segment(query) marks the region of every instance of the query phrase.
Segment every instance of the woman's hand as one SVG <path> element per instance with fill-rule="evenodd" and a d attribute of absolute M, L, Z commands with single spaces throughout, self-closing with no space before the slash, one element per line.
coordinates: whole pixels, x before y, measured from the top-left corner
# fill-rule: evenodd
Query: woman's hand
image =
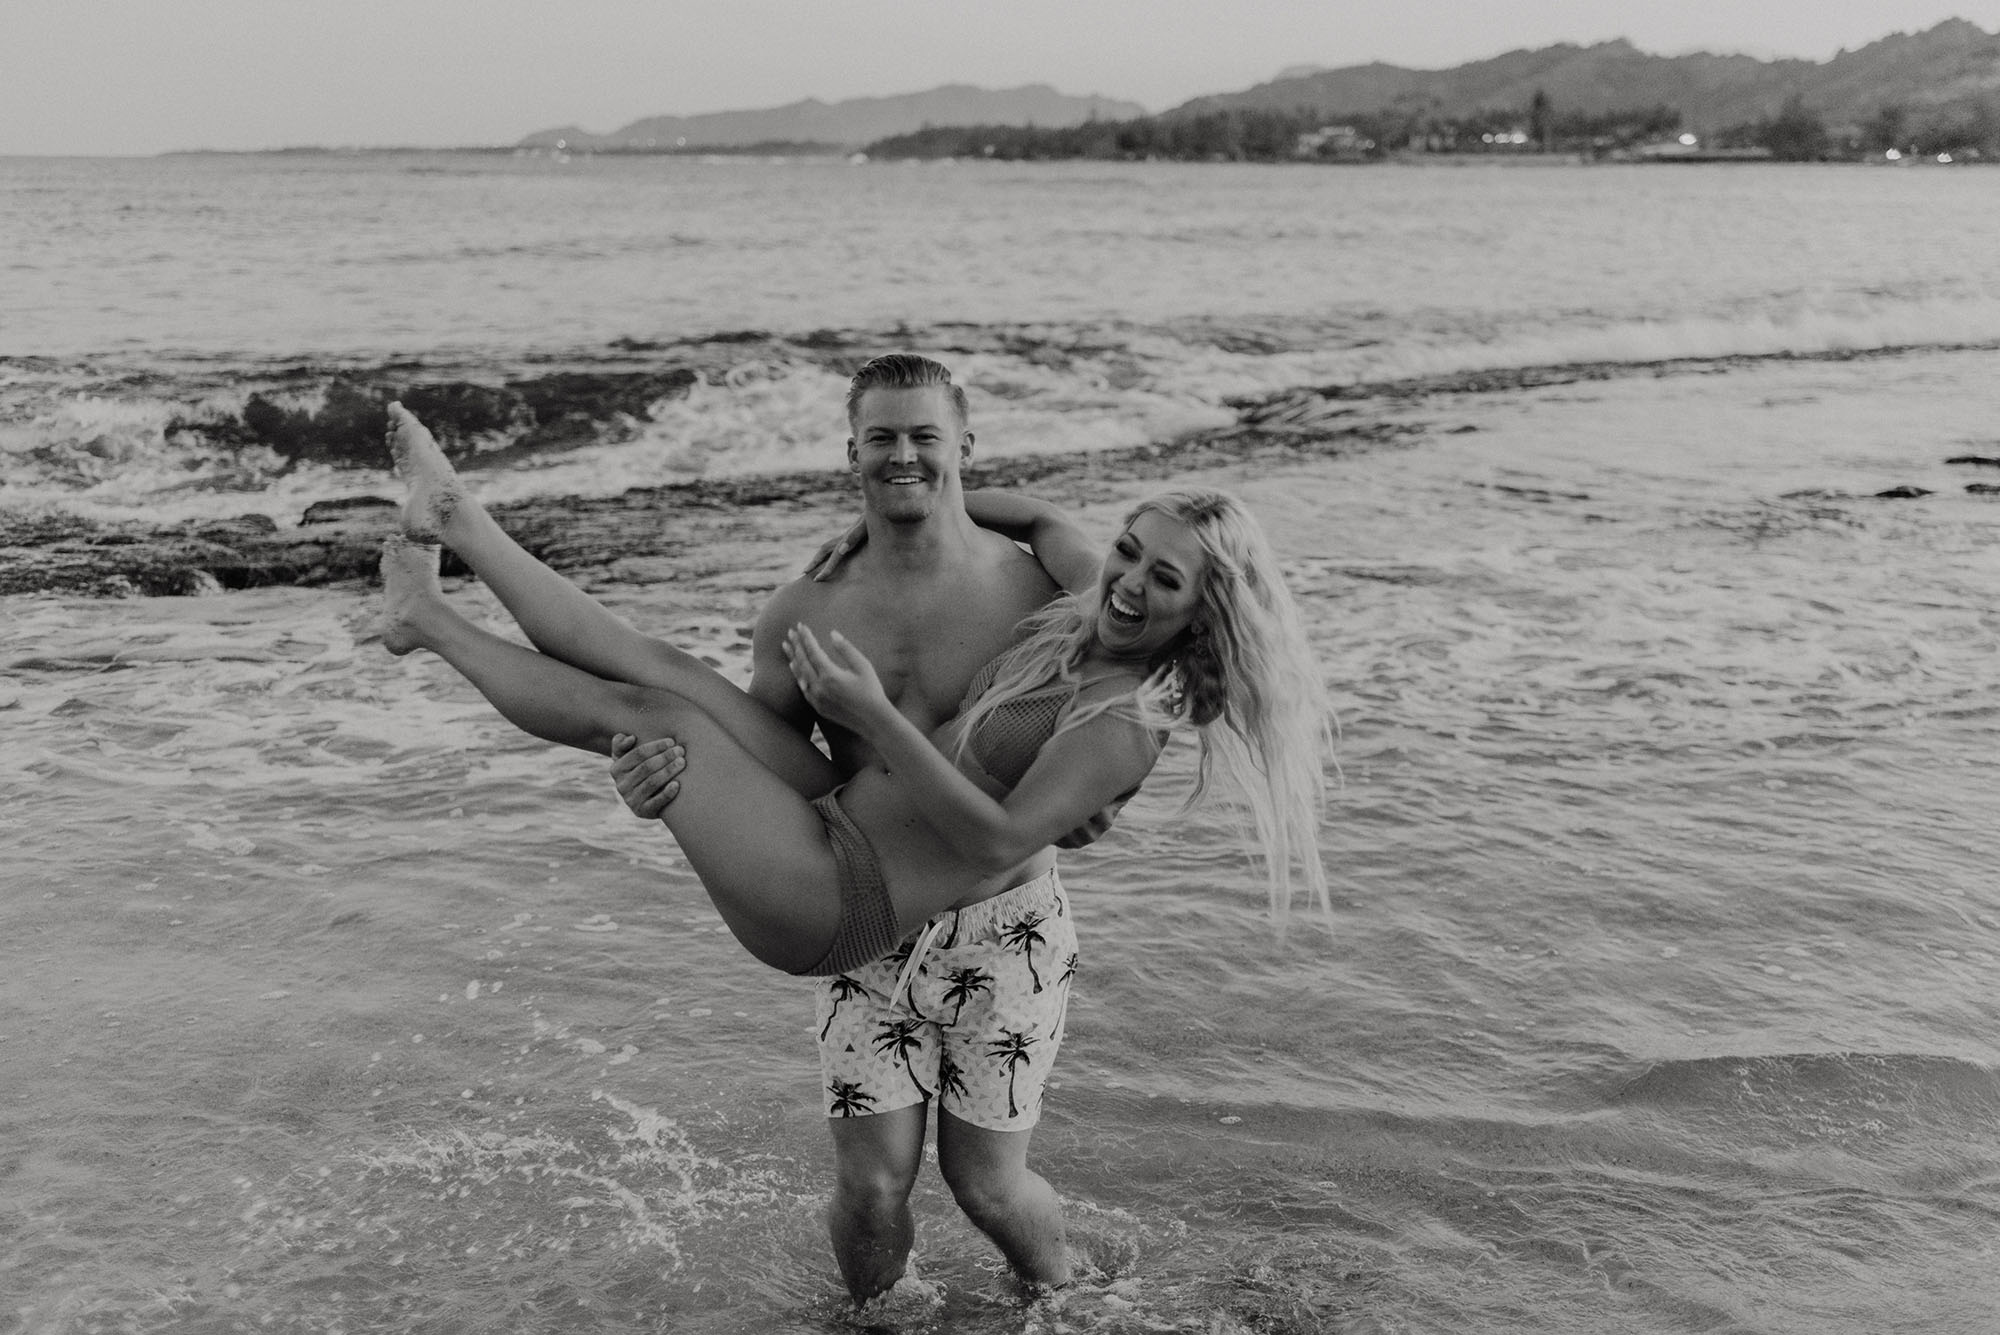
<path fill-rule="evenodd" d="M 628 734 L 617 734 L 612 740 L 611 751 L 612 759 L 611 772 L 621 797 L 636 817 L 647 820 L 658 819 L 680 791 L 678 776 L 686 769 L 685 752 L 674 738 L 667 737 L 641 743 Z"/>
<path fill-rule="evenodd" d="M 800 622 L 786 633 L 784 644 L 788 662 L 805 700 L 820 717 L 865 736 L 870 721 L 895 712 L 873 666 L 862 652 L 837 631 L 832 631 L 824 648 L 810 629 Z"/>

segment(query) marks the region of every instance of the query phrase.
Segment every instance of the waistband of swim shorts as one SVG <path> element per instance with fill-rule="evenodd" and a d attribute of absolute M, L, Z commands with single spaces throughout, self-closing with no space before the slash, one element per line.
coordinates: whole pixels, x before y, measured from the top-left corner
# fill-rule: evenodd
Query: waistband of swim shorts
<path fill-rule="evenodd" d="M 1057 870 L 1052 864 L 1047 870 L 1024 882 L 964 908 L 944 911 L 930 921 L 943 923 L 945 939 L 963 935 L 977 935 L 1002 922 L 1017 918 L 1024 913 L 1039 910 L 1052 911 L 1060 900 L 1062 888 Z"/>

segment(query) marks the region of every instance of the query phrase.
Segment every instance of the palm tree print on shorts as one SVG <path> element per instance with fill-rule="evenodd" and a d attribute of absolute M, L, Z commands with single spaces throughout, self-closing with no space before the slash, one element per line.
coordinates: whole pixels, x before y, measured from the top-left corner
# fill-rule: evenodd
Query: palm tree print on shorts
<path fill-rule="evenodd" d="M 1019 1068 L 1031 1061 L 1028 1049 L 1038 1041 L 1033 1035 L 1025 1031 L 1001 1030 L 1003 1037 L 989 1043 L 989 1054 L 1000 1059 L 1008 1074 L 1008 1114 L 1011 1119 L 1019 1116 L 1015 1095 L 1015 1078 Z"/>
<path fill-rule="evenodd" d="M 913 935 L 901 942 L 897 948 L 881 958 L 879 962 L 889 967 L 895 976 L 900 976 L 902 968 L 906 965 L 921 938 Z M 919 1019 L 925 1019 L 916 998 L 914 985 L 904 990 L 902 1004 L 911 1014 Z M 920 961 L 917 970 L 917 974 L 929 974 L 928 966 Z"/>
<path fill-rule="evenodd" d="M 928 1100 L 934 1096 L 921 1084 L 908 1060 L 910 1054 L 921 1050 L 922 1045 L 919 1033 L 928 1022 L 917 1019 L 881 1022 L 878 1026 L 874 1046 L 876 1051 L 904 1067 L 921 1098 Z"/>
<path fill-rule="evenodd" d="M 829 1115 L 846 1118 L 868 1115 L 870 1108 L 876 1101 L 875 1097 L 867 1093 L 857 1084 L 841 1081 L 835 1081 L 827 1087 L 830 1098 Z"/>
<path fill-rule="evenodd" d="M 821 1042 L 825 1041 L 841 1004 L 852 997 L 866 992 L 865 985 L 849 975 L 837 975 L 830 980 L 829 996 L 831 1004 L 828 1017 L 820 1033 L 819 1038 Z"/>
<path fill-rule="evenodd" d="M 1034 964 L 1032 953 L 1034 946 L 1046 943 L 1046 939 L 1038 929 L 1045 920 L 1045 914 L 1033 913 L 1008 925 L 1002 935 L 1002 944 L 1024 954 L 1033 982 L 1032 991 L 1038 994 L 1043 991 L 1043 985 Z"/>
<path fill-rule="evenodd" d="M 952 1059 L 948 1051 L 940 1054 L 939 1085 L 938 1093 L 941 1103 L 946 1095 L 951 1095 L 960 1100 L 964 1099 L 968 1092 L 961 1069 Z"/>
<path fill-rule="evenodd" d="M 990 991 L 994 976 L 983 969 L 973 966 L 952 968 L 947 975 L 950 985 L 942 996 L 942 1002 L 954 1004 L 954 1011 L 951 1023 L 954 1027 L 958 1023 L 965 1003 L 979 993 Z"/>
<path fill-rule="evenodd" d="M 1067 956 L 1064 962 L 1064 970 L 1057 981 L 1059 985 L 1068 985 L 1076 975 L 1079 963 L 1079 953 L 1071 952 Z"/>

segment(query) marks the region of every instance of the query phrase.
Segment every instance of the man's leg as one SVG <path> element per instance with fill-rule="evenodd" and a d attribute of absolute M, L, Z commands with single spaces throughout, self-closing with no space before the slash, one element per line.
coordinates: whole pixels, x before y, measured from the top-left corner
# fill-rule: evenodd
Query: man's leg
<path fill-rule="evenodd" d="M 911 990 L 927 1013 L 938 1017 L 942 1046 L 937 1140 L 941 1172 L 966 1216 L 995 1242 L 1024 1283 L 1059 1287 L 1071 1278 L 1061 1203 L 1049 1183 L 1027 1166 L 1031 1134 L 1040 1116 L 1044 1089 L 1064 1037 L 1070 979 L 1076 966 L 1076 938 L 1058 876 L 1052 867 L 1045 874 L 956 912 L 946 945 L 935 950 Z"/>
<path fill-rule="evenodd" d="M 828 1125 L 835 1146 L 837 1179 L 826 1218 L 835 1258 L 852 1298 L 860 1304 L 887 1291 L 903 1276 L 915 1235 L 909 1200 L 921 1162 L 928 1104 L 920 1103 L 869 1116 L 829 1118 Z"/>
<path fill-rule="evenodd" d="M 1071 1274 L 1061 1202 L 1048 1182 L 1026 1165 L 1032 1130 L 996 1131 L 978 1127 L 940 1109 L 938 1131 L 940 1169 L 958 1204 L 972 1222 L 998 1246 L 1023 1282 L 1053 1288 L 1069 1282 Z"/>

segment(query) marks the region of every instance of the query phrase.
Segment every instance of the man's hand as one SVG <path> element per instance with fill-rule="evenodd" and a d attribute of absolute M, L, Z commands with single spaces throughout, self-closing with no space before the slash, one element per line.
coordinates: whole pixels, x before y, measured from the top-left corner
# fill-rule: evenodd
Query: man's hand
<path fill-rule="evenodd" d="M 637 818 L 649 820 L 658 819 L 680 791 L 678 776 L 686 769 L 685 751 L 673 737 L 660 738 L 641 744 L 631 735 L 619 734 L 612 739 L 612 774 L 621 797 Z"/>
<path fill-rule="evenodd" d="M 866 521 L 858 518 L 847 531 L 821 545 L 805 566 L 805 571 L 811 575 L 814 582 L 822 582 L 832 577 L 844 560 L 867 543 Z"/>
<path fill-rule="evenodd" d="M 1109 830 L 1128 799 L 1120 799 L 1097 812 L 1082 825 L 1055 841 L 1055 847 L 1063 849 L 1075 849 L 1085 847 L 1095 842 Z"/>

